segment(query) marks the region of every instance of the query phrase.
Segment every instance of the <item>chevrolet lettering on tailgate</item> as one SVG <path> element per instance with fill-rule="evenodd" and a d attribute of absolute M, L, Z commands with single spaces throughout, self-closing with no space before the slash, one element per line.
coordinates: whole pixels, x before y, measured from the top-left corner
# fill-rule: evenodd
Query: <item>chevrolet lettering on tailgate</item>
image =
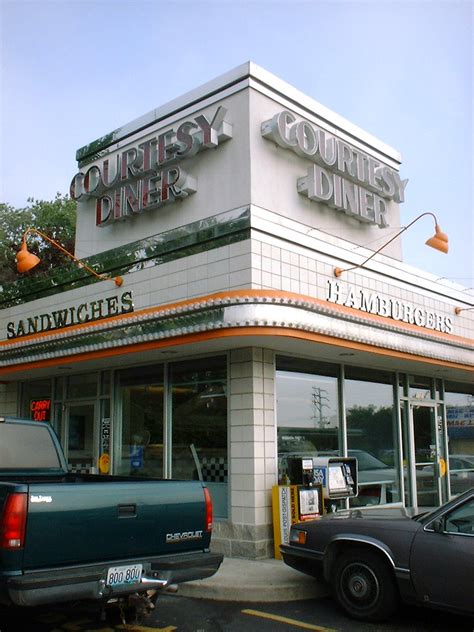
<path fill-rule="evenodd" d="M 198 531 L 179 532 L 166 534 L 166 542 L 168 543 L 173 542 L 177 542 L 185 540 L 192 540 L 201 539 L 203 536 L 203 530 L 196 530 Z"/>

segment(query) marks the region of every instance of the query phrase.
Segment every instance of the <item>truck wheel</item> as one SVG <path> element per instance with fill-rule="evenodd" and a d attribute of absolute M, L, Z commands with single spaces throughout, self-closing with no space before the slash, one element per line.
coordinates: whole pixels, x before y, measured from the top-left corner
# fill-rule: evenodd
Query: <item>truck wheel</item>
<path fill-rule="evenodd" d="M 396 609 L 398 598 L 398 594 L 394 576 L 387 563 L 378 555 L 372 551 L 365 549 L 354 549 L 345 552 L 336 560 L 333 577 L 331 582 L 334 596 L 338 603 L 349 616 L 355 619 L 371 621 L 378 621 L 388 619 Z"/>

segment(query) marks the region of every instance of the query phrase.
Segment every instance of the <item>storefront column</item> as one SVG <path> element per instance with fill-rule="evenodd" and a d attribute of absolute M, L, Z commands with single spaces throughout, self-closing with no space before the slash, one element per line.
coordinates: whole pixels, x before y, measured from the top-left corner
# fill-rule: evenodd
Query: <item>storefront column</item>
<path fill-rule="evenodd" d="M 247 348 L 231 351 L 230 359 L 230 519 L 219 535 L 223 540 L 223 552 L 232 557 L 265 558 L 272 556 L 272 534 L 271 489 L 276 480 L 276 435 L 274 395 L 274 382 L 275 364 L 273 351 L 257 348 Z"/>

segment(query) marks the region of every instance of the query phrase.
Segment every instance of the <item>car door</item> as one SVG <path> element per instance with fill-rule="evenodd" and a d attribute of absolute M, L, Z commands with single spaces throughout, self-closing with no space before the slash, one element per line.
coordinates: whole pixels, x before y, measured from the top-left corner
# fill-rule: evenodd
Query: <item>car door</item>
<path fill-rule="evenodd" d="M 463 501 L 434 520 L 425 524 L 423 529 L 419 530 L 414 540 L 410 561 L 411 574 L 419 599 L 423 602 L 472 613 L 474 609 L 473 601 L 474 589 L 474 496 L 470 495 Z"/>

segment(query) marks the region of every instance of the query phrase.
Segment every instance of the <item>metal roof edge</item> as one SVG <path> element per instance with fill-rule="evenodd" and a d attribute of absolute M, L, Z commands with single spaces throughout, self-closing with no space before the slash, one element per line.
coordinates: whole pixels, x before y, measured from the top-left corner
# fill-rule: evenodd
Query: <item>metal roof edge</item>
<path fill-rule="evenodd" d="M 397 162 L 401 163 L 401 156 L 399 152 L 307 95 L 285 81 L 251 61 L 247 61 L 231 70 L 152 110 L 145 114 L 80 148 L 76 151 L 76 160 L 80 162 L 108 146 L 134 133 L 151 125 L 155 122 L 169 116 L 243 81 L 252 79 L 259 84 L 302 107 L 307 111 L 328 122 L 332 125 L 380 151 Z"/>
<path fill-rule="evenodd" d="M 250 62 L 247 62 L 215 78 L 152 110 L 145 114 L 80 148 L 76 152 L 76 161 L 84 160 L 88 156 L 146 127 L 163 118 L 201 101 L 207 97 L 241 81 L 249 77 L 250 69 Z"/>

